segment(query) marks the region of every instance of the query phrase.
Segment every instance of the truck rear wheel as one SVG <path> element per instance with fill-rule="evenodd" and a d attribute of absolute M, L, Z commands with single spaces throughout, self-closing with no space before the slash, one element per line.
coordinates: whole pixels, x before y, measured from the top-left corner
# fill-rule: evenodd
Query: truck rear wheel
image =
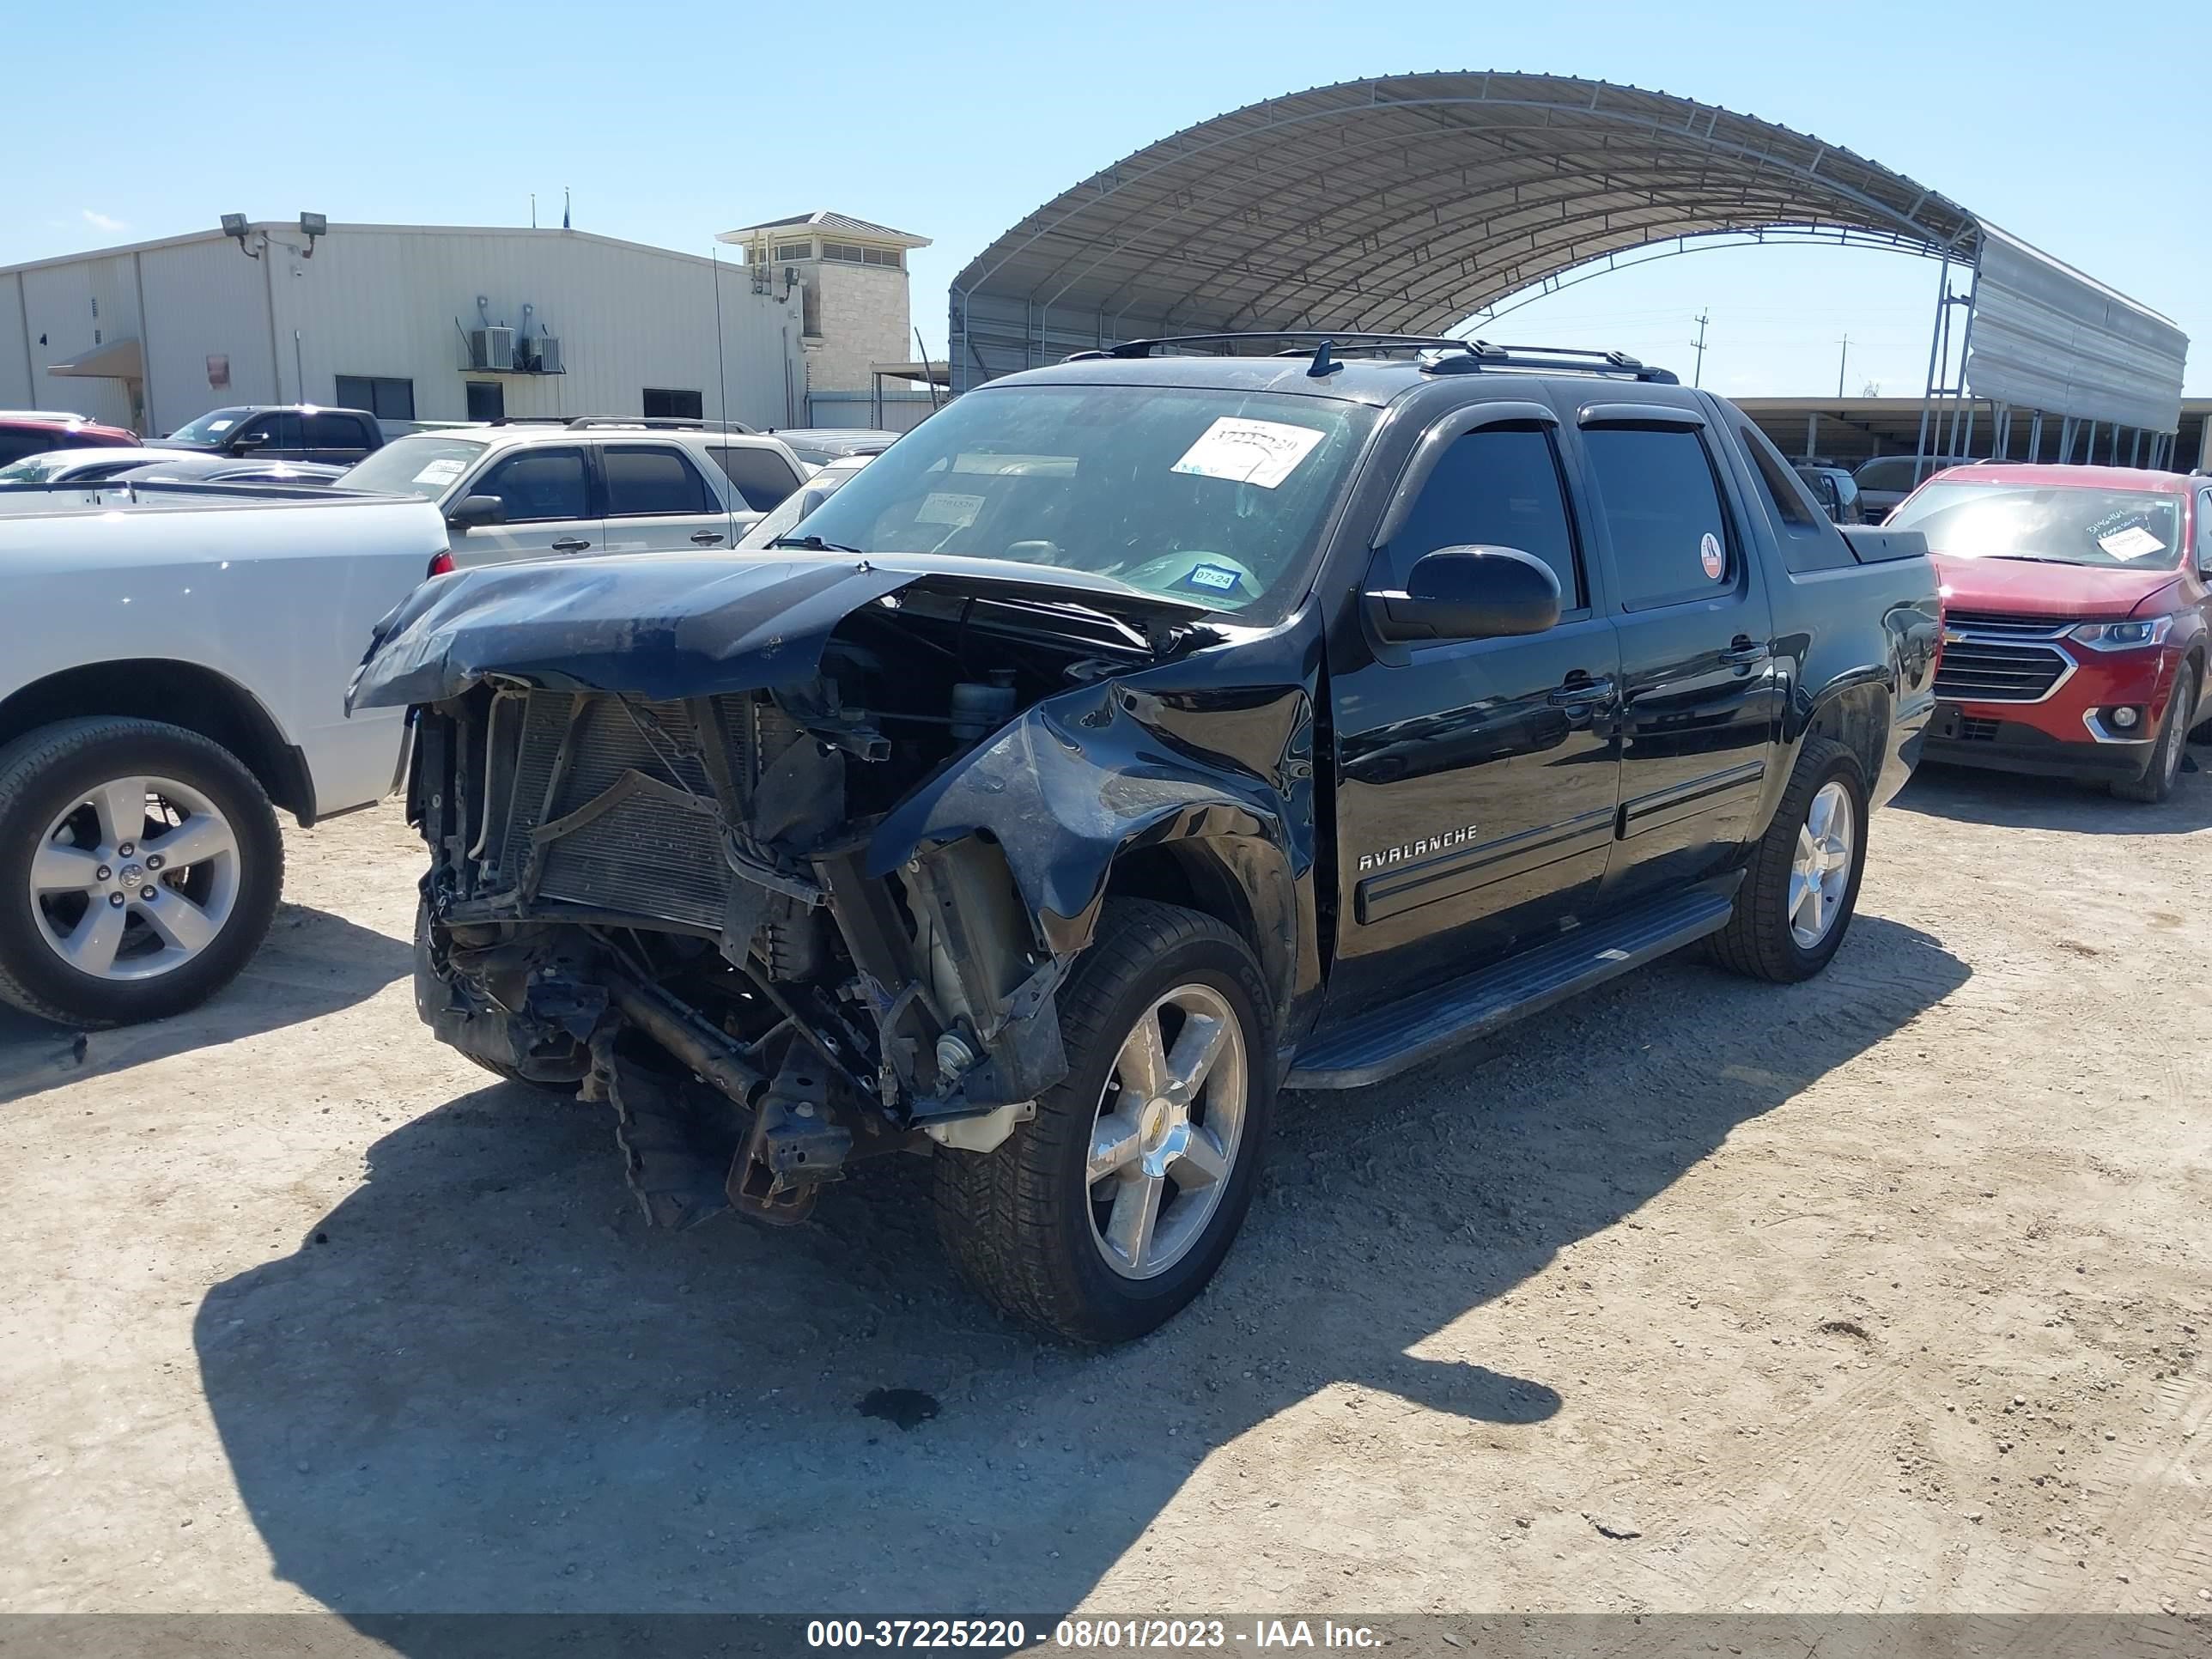
<path fill-rule="evenodd" d="M 260 944 L 274 916 L 282 885 L 283 845 L 274 811 L 243 763 L 211 740 L 178 726 L 138 719 L 87 718 L 56 722 L 0 749 L 0 1000 L 33 1014 L 82 1027 L 110 1026 L 171 1016 L 199 1004 L 236 976 Z"/>
<path fill-rule="evenodd" d="M 1754 849 L 1729 925 L 1711 939 L 1711 954 L 1718 963 L 1746 975 L 1780 982 L 1798 981 L 1820 971 L 1839 948 L 1854 913 L 1866 855 L 1868 794 L 1863 767 L 1852 751 L 1835 740 L 1818 737 L 1806 738 L 1775 815 Z"/>
<path fill-rule="evenodd" d="M 1274 1036 L 1264 982 L 1250 950 L 1225 926 L 1195 912 L 1146 900 L 1109 902 L 1095 939 L 1059 994 L 1059 1012 L 1070 1067 L 1066 1078 L 1037 1101 L 1036 1116 L 988 1155 L 940 1149 L 935 1153 L 937 1215 L 945 1246 L 978 1290 L 1003 1312 L 1049 1334 L 1090 1344 L 1129 1340 L 1158 1327 L 1198 1295 L 1225 1257 L 1249 1206 L 1268 1137 L 1275 1076 Z"/>

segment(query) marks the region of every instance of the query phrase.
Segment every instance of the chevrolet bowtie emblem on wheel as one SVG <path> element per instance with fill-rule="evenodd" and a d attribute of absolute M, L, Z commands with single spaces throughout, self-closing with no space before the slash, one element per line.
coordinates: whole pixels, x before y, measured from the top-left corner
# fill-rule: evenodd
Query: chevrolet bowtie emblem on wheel
<path fill-rule="evenodd" d="M 1358 866 L 1358 872 L 1364 873 L 1466 844 L 1476 837 L 1477 825 L 1468 824 L 1412 842 L 1360 854 Z"/>

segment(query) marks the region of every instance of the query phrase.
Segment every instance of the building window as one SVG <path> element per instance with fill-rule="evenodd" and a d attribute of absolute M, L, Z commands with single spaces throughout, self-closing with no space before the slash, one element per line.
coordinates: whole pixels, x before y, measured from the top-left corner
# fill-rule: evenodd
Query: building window
<path fill-rule="evenodd" d="M 641 393 L 644 417 L 699 420 L 703 418 L 703 396 L 701 391 L 646 387 Z"/>
<path fill-rule="evenodd" d="M 822 244 L 822 258 L 827 261 L 867 264 L 896 269 L 903 269 L 903 258 L 902 250 L 864 246 L 857 244 L 825 241 Z"/>
<path fill-rule="evenodd" d="M 467 418 L 471 421 L 494 421 L 505 418 L 504 388 L 501 383 L 465 382 Z"/>
<path fill-rule="evenodd" d="M 411 421 L 416 417 L 411 379 L 341 374 L 336 377 L 336 402 L 338 406 L 365 410 L 380 420 Z"/>
<path fill-rule="evenodd" d="M 811 259 L 814 256 L 813 245 L 811 240 L 775 244 L 771 255 L 776 262 Z"/>

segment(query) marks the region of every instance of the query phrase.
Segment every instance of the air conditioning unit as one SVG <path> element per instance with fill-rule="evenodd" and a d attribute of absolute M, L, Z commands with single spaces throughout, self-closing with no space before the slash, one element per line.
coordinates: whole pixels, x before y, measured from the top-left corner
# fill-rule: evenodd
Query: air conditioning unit
<path fill-rule="evenodd" d="M 542 333 L 532 340 L 535 360 L 533 366 L 536 373 L 549 374 L 562 374 L 561 340 L 558 337 Z"/>
<path fill-rule="evenodd" d="M 471 368 L 481 371 L 510 371 L 514 366 L 514 330 L 504 325 L 488 325 L 468 331 Z"/>

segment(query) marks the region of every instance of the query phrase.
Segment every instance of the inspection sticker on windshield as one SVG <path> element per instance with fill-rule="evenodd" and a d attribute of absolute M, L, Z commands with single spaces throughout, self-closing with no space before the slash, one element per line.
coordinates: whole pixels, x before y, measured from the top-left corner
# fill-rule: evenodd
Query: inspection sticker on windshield
<path fill-rule="evenodd" d="M 927 496 L 914 515 L 915 523 L 963 527 L 974 523 L 985 498 L 979 495 L 948 493 L 932 493 Z"/>
<path fill-rule="evenodd" d="M 1188 573 L 1181 585 L 1189 587 L 1222 592 L 1234 592 L 1242 577 L 1237 570 L 1212 563 L 1199 563 Z"/>
<path fill-rule="evenodd" d="M 2112 557 L 2124 561 L 2130 561 L 2166 550 L 2166 544 L 2154 534 L 2141 525 L 2137 525 L 2098 538 L 2099 545 Z"/>
<path fill-rule="evenodd" d="M 465 469 L 465 463 L 459 459 L 435 459 L 428 463 L 415 475 L 411 482 L 422 484 L 441 485 L 451 483 L 459 478 Z"/>
<path fill-rule="evenodd" d="M 1254 419 L 1224 416 L 1217 418 L 1171 468 L 1173 472 L 1242 482 L 1272 489 L 1282 483 L 1325 435 L 1321 430 L 1297 425 Z"/>

